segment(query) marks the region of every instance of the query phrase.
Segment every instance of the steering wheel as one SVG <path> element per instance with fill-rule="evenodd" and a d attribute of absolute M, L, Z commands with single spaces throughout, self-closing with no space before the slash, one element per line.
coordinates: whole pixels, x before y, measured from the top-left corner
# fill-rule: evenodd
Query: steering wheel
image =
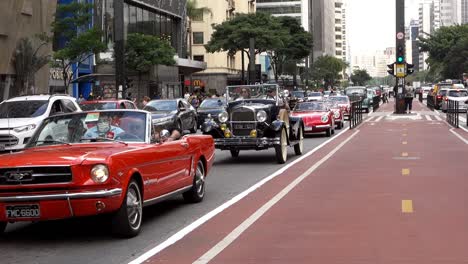
<path fill-rule="evenodd" d="M 123 141 L 127 140 L 132 141 L 134 140 L 139 141 L 143 141 L 142 139 L 137 136 L 136 135 L 125 132 L 124 132 L 122 133 L 121 133 L 115 137 L 115 140 L 125 140 Z"/>

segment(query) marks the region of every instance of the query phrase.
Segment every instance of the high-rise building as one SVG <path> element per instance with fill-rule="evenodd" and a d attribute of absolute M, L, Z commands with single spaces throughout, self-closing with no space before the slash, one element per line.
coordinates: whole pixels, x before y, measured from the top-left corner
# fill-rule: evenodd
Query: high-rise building
<path fill-rule="evenodd" d="M 343 1 L 341 0 L 336 0 L 335 5 L 335 56 L 345 61 L 346 55 L 342 53 L 346 53 L 345 38 L 343 33 L 344 29 L 343 26 L 345 25 L 344 21 L 343 12 L 344 8 L 343 7 Z"/>
<path fill-rule="evenodd" d="M 335 16 L 335 0 L 311 0 L 312 20 L 312 30 L 314 38 L 313 56 L 314 60 L 320 56 L 326 55 L 335 56 L 336 52 L 335 51 L 335 34 L 331 34 L 330 32 L 334 32 L 335 24 L 336 23 Z"/>
<path fill-rule="evenodd" d="M 242 55 L 240 51 L 231 56 L 226 52 L 207 53 L 204 44 L 207 44 L 213 32 L 212 24 L 220 24 L 230 18 L 236 13 L 255 13 L 255 1 L 232 0 L 224 1 L 198 0 L 197 3 L 199 8 L 206 7 L 212 10 L 210 14 L 206 12 L 198 17 L 194 18 L 191 23 L 192 27 L 192 49 L 193 59 L 197 61 L 203 61 L 207 63 L 207 68 L 203 71 L 194 74 L 191 81 L 197 86 L 205 87 L 205 92 L 217 92 L 222 95 L 227 84 L 239 84 L 241 79 L 242 65 Z M 245 54 L 244 68 L 246 72 L 249 60 Z M 247 79 L 247 74 L 244 78 Z"/>
<path fill-rule="evenodd" d="M 0 89 L 0 100 L 4 100 L 16 95 L 20 92 L 15 85 L 17 73 L 13 63 L 14 57 L 14 52 L 20 39 L 27 37 L 34 41 L 34 35 L 44 32 L 50 32 L 50 25 L 53 20 L 53 16 L 56 10 L 57 0 L 34 1 L 12 0 L 1 0 L 0 3 Z M 48 93 L 49 79 L 54 76 L 46 64 L 34 75 L 36 90 L 27 92 L 44 93 Z M 48 45 L 39 50 L 38 54 L 43 55 L 50 54 L 52 46 Z"/>
<path fill-rule="evenodd" d="M 419 27 L 418 31 L 420 36 L 426 37 L 434 32 L 436 26 L 434 23 L 434 18 L 438 12 L 434 12 L 435 8 L 434 7 L 435 5 L 433 1 L 429 0 L 426 0 L 422 3 L 420 3 L 419 10 Z M 427 51 L 419 54 L 419 71 L 428 70 L 428 65 L 426 61 L 428 57 Z"/>
<path fill-rule="evenodd" d="M 461 24 L 468 24 L 468 0 L 459 0 L 461 1 L 460 8 L 461 20 Z"/>
<path fill-rule="evenodd" d="M 438 0 L 434 0 L 434 2 L 438 2 L 440 1 L 440 12 L 441 22 L 440 26 L 450 26 L 461 23 L 461 0 Z"/>
<path fill-rule="evenodd" d="M 303 27 L 306 31 L 310 31 L 310 0 L 292 0 L 288 1 L 268 0 L 256 0 L 256 8 L 257 12 L 263 12 L 268 13 L 274 16 L 288 16 L 297 18 L 301 23 Z"/>
<path fill-rule="evenodd" d="M 408 39 L 410 47 L 411 47 L 409 55 L 410 55 L 410 63 L 414 64 L 414 68 L 417 72 L 419 69 L 419 50 L 418 43 L 419 29 L 419 25 L 418 21 L 414 20 L 411 20 L 409 28 L 409 39 Z"/>

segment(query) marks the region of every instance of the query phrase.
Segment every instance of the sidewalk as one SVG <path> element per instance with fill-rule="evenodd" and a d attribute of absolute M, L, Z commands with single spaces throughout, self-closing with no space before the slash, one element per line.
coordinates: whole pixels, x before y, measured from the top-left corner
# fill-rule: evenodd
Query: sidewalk
<path fill-rule="evenodd" d="M 450 132 L 451 128 L 444 122 L 435 119 L 427 120 L 424 116 L 432 116 L 427 108 L 415 101 L 412 115 L 393 115 L 392 103 L 384 105 L 370 116 L 357 129 L 345 132 L 340 138 L 292 167 L 276 178 L 209 221 L 170 247 L 149 259 L 146 263 L 341 263 L 468 263 L 468 235 L 468 212 L 464 205 L 468 197 L 468 176 L 464 165 L 468 158 L 468 146 L 459 138 Z"/>

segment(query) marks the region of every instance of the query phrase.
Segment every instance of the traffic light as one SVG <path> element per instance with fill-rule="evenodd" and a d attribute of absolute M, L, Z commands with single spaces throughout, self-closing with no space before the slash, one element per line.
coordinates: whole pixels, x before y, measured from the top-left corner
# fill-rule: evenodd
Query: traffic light
<path fill-rule="evenodd" d="M 397 63 L 403 63 L 405 60 L 405 55 L 404 57 L 405 51 L 404 46 L 403 44 L 399 44 L 397 48 Z"/>
<path fill-rule="evenodd" d="M 387 71 L 390 75 L 395 76 L 394 67 L 395 63 L 391 63 L 393 64 L 389 64 L 387 65 L 388 69 Z"/>
<path fill-rule="evenodd" d="M 414 72 L 414 68 L 413 70 L 414 64 L 411 64 L 407 63 L 407 69 L 406 71 L 407 75 L 413 74 Z"/>

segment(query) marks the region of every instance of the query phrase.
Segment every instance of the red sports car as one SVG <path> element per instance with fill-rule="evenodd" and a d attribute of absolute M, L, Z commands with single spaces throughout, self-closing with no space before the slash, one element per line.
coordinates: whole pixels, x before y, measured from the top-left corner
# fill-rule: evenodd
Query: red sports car
<path fill-rule="evenodd" d="M 330 101 L 327 101 L 329 107 L 333 113 L 336 126 L 337 129 L 340 129 L 344 127 L 344 111 L 343 109 L 338 102 L 328 100 Z"/>
<path fill-rule="evenodd" d="M 120 109 L 137 109 L 137 108 L 134 102 L 128 100 L 122 99 L 107 99 L 105 100 L 97 100 L 83 101 L 79 103 L 80 107 L 83 111 L 103 110 Z"/>
<path fill-rule="evenodd" d="M 342 111 L 344 116 L 349 116 L 351 107 L 351 103 L 349 97 L 347 96 L 330 96 L 327 101 L 336 102 Z"/>
<path fill-rule="evenodd" d="M 52 116 L 44 120 L 31 139 L 24 151 L 11 154 L 0 155 L 0 233 L 3 233 L 8 222 L 37 221 L 106 214 L 112 215 L 112 230 L 120 236 L 129 237 L 135 236 L 140 232 L 143 214 L 143 206 L 152 204 L 174 195 L 181 194 L 188 202 L 199 202 L 203 200 L 205 192 L 205 179 L 212 166 L 214 159 L 214 142 L 211 136 L 199 135 L 188 135 L 174 141 L 166 141 L 167 131 L 154 131 L 150 112 L 135 110 L 108 110 L 106 111 L 84 112 Z M 119 118 L 118 126 L 112 121 Z"/>
<path fill-rule="evenodd" d="M 335 126 L 334 113 L 330 110 L 325 102 L 321 101 L 314 101 L 310 102 L 306 102 L 298 103 L 292 112 L 292 116 L 301 117 L 303 121 L 304 125 L 304 133 L 315 133 L 326 132 L 326 136 L 329 137 L 333 134 L 335 130 Z"/>

